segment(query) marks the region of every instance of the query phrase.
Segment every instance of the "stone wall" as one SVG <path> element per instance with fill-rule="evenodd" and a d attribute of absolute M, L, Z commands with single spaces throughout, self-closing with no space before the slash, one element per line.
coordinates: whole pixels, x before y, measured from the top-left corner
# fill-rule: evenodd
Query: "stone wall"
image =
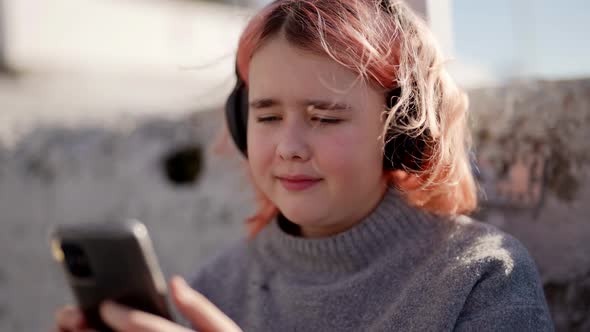
<path fill-rule="evenodd" d="M 111 219 L 121 217 L 135 217 L 145 222 L 152 233 L 156 249 L 166 275 L 175 273 L 187 275 L 207 257 L 242 234 L 244 218 L 252 211 L 248 183 L 240 169 L 241 159 L 236 155 L 220 155 L 212 153 L 211 146 L 222 120 L 219 112 L 201 112 L 172 118 L 155 115 L 118 116 L 110 122 L 91 122 L 76 126 L 36 125 L 12 138 L 10 144 L 0 144 L 0 250 L 2 257 L 0 274 L 0 331 L 45 331 L 51 325 L 55 307 L 72 300 L 61 271 L 51 258 L 48 248 L 48 234 L 55 224 Z M 495 89 L 471 91 L 471 105 L 479 166 L 478 176 L 482 184 L 482 207 L 476 216 L 511 233 L 525 244 L 538 264 L 554 319 L 559 331 L 590 331 L 590 213 L 589 140 L 587 127 L 590 123 L 590 80 L 565 82 L 521 82 Z"/>
<path fill-rule="evenodd" d="M 251 211 L 248 184 L 238 170 L 241 162 L 238 158 L 210 153 L 210 146 L 222 120 L 217 113 L 197 113 L 192 116 L 175 119 L 152 118 L 128 119 L 106 127 L 87 125 L 73 128 L 55 127 L 36 128 L 22 137 L 10 148 L 0 148 L 0 251 L 2 255 L 0 272 L 0 331 L 48 331 L 56 307 L 73 301 L 60 267 L 53 261 L 48 247 L 50 231 L 55 224 L 100 221 L 129 217 L 137 218 L 145 223 L 152 234 L 155 248 L 166 276 L 174 274 L 187 275 L 207 257 L 234 240 L 243 233 L 242 222 Z"/>
<path fill-rule="evenodd" d="M 470 92 L 475 143 L 479 166 L 479 178 L 483 188 L 482 209 L 478 213 L 478 218 L 496 225 L 520 239 L 530 251 L 539 267 L 555 324 L 560 331 L 590 331 L 590 234 L 590 79 L 559 82 L 520 82 L 499 88 L 474 91 Z"/>

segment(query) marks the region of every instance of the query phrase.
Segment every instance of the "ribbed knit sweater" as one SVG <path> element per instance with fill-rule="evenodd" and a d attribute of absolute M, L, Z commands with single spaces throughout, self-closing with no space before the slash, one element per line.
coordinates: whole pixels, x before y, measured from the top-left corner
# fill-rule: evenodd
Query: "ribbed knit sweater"
<path fill-rule="evenodd" d="M 207 297 L 246 331 L 526 331 L 554 331 L 536 266 L 526 249 L 518 240 L 492 226 L 464 217 L 440 218 L 409 206 L 390 188 L 381 202 L 364 220 L 345 232 L 330 237 L 309 239 L 292 235 L 284 231 L 276 220 L 267 226 L 252 240 L 244 240 L 207 262 L 191 279 L 191 285 Z"/>

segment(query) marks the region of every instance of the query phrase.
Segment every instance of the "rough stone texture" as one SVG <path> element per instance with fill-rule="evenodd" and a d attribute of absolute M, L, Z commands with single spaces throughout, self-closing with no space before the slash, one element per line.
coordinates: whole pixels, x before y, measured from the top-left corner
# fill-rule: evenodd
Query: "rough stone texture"
<path fill-rule="evenodd" d="M 521 82 L 495 89 L 471 91 L 471 106 L 474 116 L 473 122 L 480 172 L 479 176 L 485 193 L 479 217 L 504 229 L 518 238 L 526 245 L 539 266 L 555 324 L 559 331 L 590 331 L 590 192 L 590 83 L 590 79 L 559 82 Z"/>
<path fill-rule="evenodd" d="M 165 274 L 188 274 L 206 257 L 233 240 L 243 231 L 242 222 L 251 211 L 247 183 L 237 170 L 241 161 L 236 158 L 212 154 L 210 145 L 222 119 L 213 113 L 198 113 L 193 116 L 176 120 L 156 119 L 128 120 L 108 128 L 92 127 L 70 129 L 57 127 L 36 129 L 23 137 L 10 149 L 0 149 L 0 220 L 2 227 L 0 234 L 0 250 L 2 257 L 0 274 L 0 331 L 44 331 L 51 326 L 55 308 L 72 300 L 60 267 L 52 260 L 48 245 L 50 230 L 57 223 L 76 223 L 88 221 L 103 221 L 125 217 L 137 218 L 145 223 L 152 234 L 155 247 Z M 193 181 L 190 175 L 200 168 L 199 176 Z M 172 173 L 167 172 L 166 162 L 172 163 Z"/>
<path fill-rule="evenodd" d="M 135 112 L 127 116 L 107 110 L 109 121 L 84 121 L 73 124 L 69 121 L 48 121 L 15 129 L 16 124 L 8 121 L 13 118 L 4 114 L 0 135 L 0 244 L 3 259 L 0 268 L 0 331 L 46 331 L 51 325 L 55 308 L 71 300 L 62 272 L 52 260 L 48 248 L 48 237 L 51 227 L 57 223 L 71 223 L 133 216 L 145 222 L 152 233 L 158 255 L 166 275 L 177 273 L 186 275 L 206 257 L 240 235 L 244 218 L 251 212 L 252 199 L 245 176 L 240 171 L 240 157 L 213 154 L 210 148 L 222 120 L 219 112 L 201 112 L 191 115 L 171 117 L 162 114 Z M 555 322 L 559 331 L 590 331 L 590 219 L 590 202 L 588 126 L 590 122 L 590 80 L 566 82 L 521 82 L 495 89 L 471 91 L 471 102 L 482 186 L 487 196 L 477 216 L 504 229 L 519 238 L 529 249 L 539 266 Z M 27 107 L 43 107 L 44 100 L 29 100 L 25 103 L 1 104 L 1 108 L 11 106 L 25 112 Z M 166 161 L 172 161 L 172 182 L 166 167 Z M 200 174 L 195 180 L 191 176 L 200 166 Z M 21 122 L 35 123 L 35 119 L 25 120 L 20 113 Z"/>

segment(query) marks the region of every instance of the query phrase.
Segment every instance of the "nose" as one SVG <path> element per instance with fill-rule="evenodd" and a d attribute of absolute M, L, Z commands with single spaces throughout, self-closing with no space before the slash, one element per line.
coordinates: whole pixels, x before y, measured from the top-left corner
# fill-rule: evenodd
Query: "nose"
<path fill-rule="evenodd" d="M 276 150 L 279 157 L 284 160 L 297 161 L 306 161 L 310 159 L 311 155 L 311 150 L 308 141 L 307 132 L 305 126 L 294 119 L 286 119 L 283 123 Z"/>

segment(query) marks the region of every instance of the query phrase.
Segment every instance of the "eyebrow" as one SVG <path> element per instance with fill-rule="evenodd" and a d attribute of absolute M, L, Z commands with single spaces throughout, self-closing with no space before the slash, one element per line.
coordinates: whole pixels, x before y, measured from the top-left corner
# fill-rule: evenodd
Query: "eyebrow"
<path fill-rule="evenodd" d="M 318 109 L 322 110 L 337 111 L 342 111 L 351 110 L 352 108 L 350 105 L 343 103 L 332 102 L 324 100 L 312 99 L 305 99 L 298 102 L 298 104 L 304 107 L 308 107 L 311 106 Z M 271 98 L 261 98 L 251 101 L 249 104 L 249 106 L 256 109 L 257 108 L 269 107 L 282 104 L 280 102 Z"/>

